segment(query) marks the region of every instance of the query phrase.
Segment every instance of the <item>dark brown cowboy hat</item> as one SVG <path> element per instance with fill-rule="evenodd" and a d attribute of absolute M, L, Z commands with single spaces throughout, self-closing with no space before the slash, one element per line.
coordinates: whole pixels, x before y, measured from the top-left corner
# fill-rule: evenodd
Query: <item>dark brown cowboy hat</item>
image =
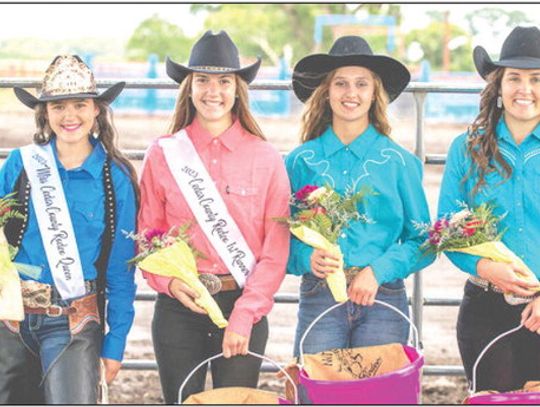
<path fill-rule="evenodd" d="M 209 30 L 195 43 L 191 51 L 188 66 L 184 66 L 173 61 L 168 57 L 166 59 L 166 71 L 169 77 L 180 84 L 190 73 L 195 72 L 209 73 L 213 74 L 220 73 L 233 73 L 238 75 L 249 84 L 255 79 L 261 63 L 260 57 L 254 64 L 241 68 L 237 47 L 225 31 L 214 34 Z"/>
<path fill-rule="evenodd" d="M 344 66 L 362 66 L 376 73 L 381 79 L 390 101 L 394 100 L 406 87 L 410 80 L 410 74 L 408 70 L 402 63 L 388 56 L 373 54 L 369 45 L 361 36 L 345 36 L 337 39 L 328 54 L 315 54 L 306 56 L 297 63 L 293 72 L 293 91 L 302 102 L 306 101 L 320 84 L 329 72 Z"/>
<path fill-rule="evenodd" d="M 485 79 L 489 73 L 499 67 L 505 67 L 521 69 L 540 69 L 540 30 L 536 27 L 518 27 L 514 28 L 505 40 L 501 49 L 499 61 L 492 61 L 487 52 L 483 47 L 479 46 L 475 47 L 473 54 L 474 64 L 479 74 Z"/>
<path fill-rule="evenodd" d="M 112 86 L 100 94 L 97 92 L 97 88 L 93 73 L 78 55 L 60 55 L 55 58 L 46 70 L 39 95 L 36 97 L 29 92 L 19 87 L 14 87 L 15 94 L 20 101 L 27 106 L 33 109 L 37 104 L 52 101 L 67 99 L 90 98 L 110 103 L 119 95 L 125 86 L 125 82 L 120 82 Z"/>

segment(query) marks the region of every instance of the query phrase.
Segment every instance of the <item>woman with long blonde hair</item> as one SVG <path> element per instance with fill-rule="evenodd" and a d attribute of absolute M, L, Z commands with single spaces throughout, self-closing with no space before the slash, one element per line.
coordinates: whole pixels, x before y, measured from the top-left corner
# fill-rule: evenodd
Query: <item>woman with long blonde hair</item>
<path fill-rule="evenodd" d="M 306 104 L 302 123 L 301 138 L 302 144 L 287 156 L 286 165 L 294 193 L 307 185 L 323 186 L 327 184 L 341 194 L 349 190 L 358 191 L 365 185 L 377 192 L 358 205 L 358 210 L 367 215 L 369 222 L 352 221 L 337 240 L 343 254 L 342 260 L 326 251 L 312 248 L 293 237 L 287 273 L 302 276 L 294 354 L 299 355 L 299 341 L 309 324 L 321 313 L 335 303 L 325 279 L 343 261 L 348 282 L 349 303 L 334 310 L 317 323 L 305 340 L 303 353 L 315 353 L 331 349 L 385 344 L 393 342 L 407 343 L 409 326 L 398 314 L 378 304 L 373 304 L 375 299 L 385 301 L 407 314 L 408 306 L 403 279 L 419 267 L 421 237 L 413 222 L 429 222 L 429 213 L 422 185 L 422 164 L 415 156 L 400 146 L 389 137 L 391 129 L 386 115 L 387 105 L 404 90 L 410 79 L 409 71 L 398 61 L 386 56 L 374 55 L 366 41 L 357 35 L 338 38 L 328 54 L 308 55 L 296 64 L 293 75 L 293 88 L 297 97 Z"/>
<path fill-rule="evenodd" d="M 474 61 L 478 72 L 487 82 L 481 94 L 479 114 L 466 132 L 455 139 L 450 147 L 440 192 L 438 212 L 440 216 L 461 210 L 460 201 L 473 208 L 485 203 L 493 205 L 495 215 L 502 216 L 498 226 L 500 232 L 505 231 L 502 240 L 540 279 L 540 259 L 538 255 L 540 240 L 538 188 L 540 184 L 540 32 L 537 27 L 516 27 L 503 42 L 499 61 L 492 61 L 483 47 L 479 46 L 474 49 Z M 476 390 L 496 390 L 500 392 L 520 389 L 528 381 L 540 381 L 540 297 L 534 295 L 540 287 L 517 277 L 523 271 L 519 265 L 500 262 L 467 254 L 446 252 L 447 257 L 462 271 L 469 274 L 459 312 L 457 326 L 457 339 L 467 378 L 472 381 L 474 364 L 482 351 L 491 340 L 504 332 L 523 324 L 523 328 L 501 340 L 483 356 L 477 371 Z M 503 294 L 513 294 L 514 300 L 509 299 Z"/>
<path fill-rule="evenodd" d="M 158 292 L 152 328 L 153 339 L 165 403 L 176 403 L 180 385 L 193 368 L 208 357 L 223 352 L 225 357 L 212 362 L 213 387 L 243 386 L 256 388 L 261 361 L 250 356 L 242 357 L 249 350 L 263 354 L 269 332 L 266 316 L 272 308 L 274 295 L 284 278 L 289 241 L 288 229 L 272 221 L 274 217 L 287 216 L 290 191 L 286 171 L 280 155 L 266 140 L 249 110 L 248 85 L 255 77 L 261 60 L 241 69 L 236 46 L 224 31 L 214 34 L 209 30 L 193 47 L 187 67 L 167 59 L 167 74 L 181 85 L 169 135 L 159 138 L 147 151 L 141 177 L 141 206 L 138 225 L 139 230 L 152 229 L 168 230 L 172 227 L 192 223 L 189 232 L 193 246 L 205 256 L 196 260 L 198 270 L 228 321 L 226 329 L 219 329 L 213 324 L 204 310 L 195 303 L 196 293 L 178 279 L 165 278 L 143 272 L 150 286 Z M 204 389 L 206 369 L 201 369 L 189 381 L 179 401 Z M 209 174 L 184 185 L 182 177 L 187 166 L 191 174 Z M 231 252 L 222 248 L 219 236 L 236 236 L 227 247 Z M 203 216 L 198 215 L 197 207 L 199 203 L 209 209 Z M 197 183 L 197 196 L 192 196 L 192 183 Z M 246 268 L 238 269 L 239 260 L 245 260 Z M 214 204 L 224 202 L 224 211 Z M 178 162 L 181 168 L 175 169 Z"/>

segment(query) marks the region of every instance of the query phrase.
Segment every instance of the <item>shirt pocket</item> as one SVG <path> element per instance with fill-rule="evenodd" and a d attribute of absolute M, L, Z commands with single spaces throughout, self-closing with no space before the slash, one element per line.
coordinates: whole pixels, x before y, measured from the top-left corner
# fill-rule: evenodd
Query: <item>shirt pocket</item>
<path fill-rule="evenodd" d="M 74 230 L 76 231 L 76 235 L 83 238 L 91 240 L 94 242 L 98 239 L 100 239 L 104 229 L 104 202 L 100 200 L 96 201 L 74 201 L 71 210 L 71 218 Z"/>
<path fill-rule="evenodd" d="M 238 183 L 232 183 L 225 185 L 224 190 L 225 194 L 224 194 L 227 205 L 235 208 L 235 213 L 242 214 L 249 217 L 250 221 L 256 214 L 255 208 L 259 191 L 259 187 L 240 182 Z"/>

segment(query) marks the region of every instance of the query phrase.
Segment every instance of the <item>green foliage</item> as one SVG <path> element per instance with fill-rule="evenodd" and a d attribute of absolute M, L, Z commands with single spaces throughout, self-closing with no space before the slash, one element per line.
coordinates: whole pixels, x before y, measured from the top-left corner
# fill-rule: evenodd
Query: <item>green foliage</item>
<path fill-rule="evenodd" d="M 15 193 L 11 193 L 0 199 L 0 227 L 3 227 L 7 222 L 9 220 L 13 218 L 24 219 L 24 215 L 18 212 L 15 208 L 19 206 L 19 204 L 17 200 L 13 198 L 14 194 Z"/>
<path fill-rule="evenodd" d="M 443 22 L 439 21 L 434 21 L 425 28 L 413 30 L 408 33 L 405 38 L 405 43 L 407 48 L 413 41 L 420 43 L 424 52 L 424 58 L 429 61 L 433 70 L 441 70 L 443 67 L 443 45 L 445 26 Z M 464 36 L 468 37 L 467 43 L 451 51 L 450 52 L 450 70 L 455 71 L 474 71 L 474 67 L 472 57 L 472 50 L 471 39 L 467 32 L 455 25 L 450 24 L 450 39 L 456 38 L 460 36 Z"/>
<path fill-rule="evenodd" d="M 128 60 L 137 61 L 146 61 L 151 53 L 156 54 L 161 62 L 168 56 L 181 63 L 186 61 L 189 56 L 193 40 L 185 35 L 181 28 L 161 18 L 156 14 L 142 22 L 135 30 L 129 40 L 126 46 L 126 52 Z"/>
<path fill-rule="evenodd" d="M 266 64 L 277 65 L 286 45 L 292 48 L 292 59 L 293 63 L 308 54 L 318 51 L 325 52 L 329 50 L 334 40 L 331 29 L 326 27 L 323 34 L 323 43 L 320 50 L 315 50 L 313 36 L 316 16 L 330 14 L 352 15 L 362 8 L 366 8 L 370 14 L 382 14 L 386 13 L 400 17 L 400 5 L 392 5 L 388 6 L 373 4 L 361 4 L 353 5 L 344 3 L 334 4 L 301 4 L 289 3 L 271 4 L 259 3 L 257 4 L 230 4 L 210 5 L 196 4 L 191 7 L 192 12 L 204 11 L 208 13 L 205 23 L 205 29 L 219 30 L 224 29 L 231 35 L 240 50 L 240 54 L 244 56 L 261 56 Z M 384 35 L 365 35 L 369 42 L 374 41 L 373 48 L 375 52 L 383 52 L 386 47 L 386 39 Z"/>
<path fill-rule="evenodd" d="M 534 22 L 530 17 L 523 12 L 518 10 L 507 11 L 499 8 L 491 7 L 487 7 L 476 11 L 473 13 L 469 13 L 464 17 L 468 22 L 470 30 L 474 36 L 486 30 L 491 30 L 494 38 L 498 34 L 500 29 L 507 28 L 512 28 L 516 26 Z"/>

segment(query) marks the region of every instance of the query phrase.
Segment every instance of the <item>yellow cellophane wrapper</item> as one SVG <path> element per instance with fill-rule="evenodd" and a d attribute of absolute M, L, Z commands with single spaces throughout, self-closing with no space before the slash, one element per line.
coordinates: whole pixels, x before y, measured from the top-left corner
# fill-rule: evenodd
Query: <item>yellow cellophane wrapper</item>
<path fill-rule="evenodd" d="M 224 317 L 221 310 L 206 288 L 199 279 L 195 258 L 189 246 L 184 241 L 179 241 L 150 255 L 138 263 L 138 267 L 150 273 L 162 276 L 177 278 L 194 290 L 199 294 L 199 298 L 195 299 L 196 304 L 207 311 L 210 318 L 219 328 L 227 327 L 228 323 Z"/>
<path fill-rule="evenodd" d="M 24 320 L 24 311 L 20 279 L 17 271 L 10 258 L 8 244 L 4 234 L 3 228 L 0 228 L 0 320 L 20 321 Z"/>
<path fill-rule="evenodd" d="M 324 250 L 336 255 L 336 257 L 342 259 L 343 257 L 339 246 L 331 243 L 323 236 L 319 233 L 305 226 L 299 226 L 290 228 L 292 234 L 305 243 L 317 249 Z M 336 302 L 340 303 L 348 300 L 346 277 L 343 268 L 343 261 L 341 260 L 339 269 L 332 273 L 329 273 L 326 278 L 329 288 Z"/>
<path fill-rule="evenodd" d="M 516 277 L 520 280 L 535 284 L 538 283 L 538 279 L 529 267 L 501 241 L 493 241 L 484 243 L 469 247 L 457 249 L 451 249 L 447 251 L 461 252 L 486 258 L 496 262 L 509 263 L 513 263 L 523 270 L 525 274 L 516 273 Z M 540 291 L 540 287 L 536 288 L 530 291 L 538 292 Z"/>

